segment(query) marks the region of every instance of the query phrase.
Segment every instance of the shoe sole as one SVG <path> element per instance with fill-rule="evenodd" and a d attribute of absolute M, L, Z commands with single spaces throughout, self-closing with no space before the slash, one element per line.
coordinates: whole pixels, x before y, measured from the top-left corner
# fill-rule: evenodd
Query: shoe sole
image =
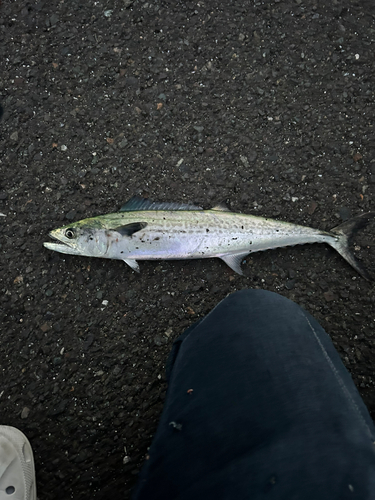
<path fill-rule="evenodd" d="M 37 500 L 36 491 L 35 465 L 31 446 L 25 435 L 19 430 L 13 427 L 9 426 L 0 425 L 0 500 L 4 499 L 15 500 Z"/>

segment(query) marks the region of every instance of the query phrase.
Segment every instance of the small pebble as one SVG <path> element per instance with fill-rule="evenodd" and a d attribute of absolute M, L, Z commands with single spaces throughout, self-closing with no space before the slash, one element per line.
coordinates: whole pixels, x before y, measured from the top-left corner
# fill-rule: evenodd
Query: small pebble
<path fill-rule="evenodd" d="M 312 201 L 309 206 L 308 208 L 308 212 L 311 216 L 313 214 L 318 206 L 318 204 L 314 201 Z"/>
<path fill-rule="evenodd" d="M 30 410 L 28 407 L 24 407 L 21 413 L 21 419 L 25 419 L 29 416 Z"/>
<path fill-rule="evenodd" d="M 287 280 L 287 281 L 285 285 L 285 286 L 288 290 L 292 290 L 295 286 L 296 280 L 294 279 L 290 279 L 292 280 Z"/>
<path fill-rule="evenodd" d="M 344 221 L 345 221 L 351 218 L 351 210 L 346 207 L 341 207 L 339 210 L 339 214 L 341 219 Z"/>
<path fill-rule="evenodd" d="M 328 292 L 324 292 L 324 294 L 323 294 L 326 301 L 329 302 L 336 300 L 337 300 L 338 297 L 331 291 L 326 291 Z"/>
<path fill-rule="evenodd" d="M 123 138 L 118 144 L 119 148 L 122 149 L 128 144 L 128 140 L 125 138 Z"/>
<path fill-rule="evenodd" d="M 164 333 L 164 335 L 168 337 L 168 338 L 173 334 L 173 330 L 172 328 L 168 328 Z"/>
<path fill-rule="evenodd" d="M 69 211 L 66 215 L 66 219 L 71 220 L 73 220 L 75 217 L 77 213 L 76 210 L 72 209 L 74 210 Z"/>
<path fill-rule="evenodd" d="M 243 164 L 246 168 L 250 168 L 250 165 L 247 157 L 243 155 L 240 155 L 240 159 Z"/>

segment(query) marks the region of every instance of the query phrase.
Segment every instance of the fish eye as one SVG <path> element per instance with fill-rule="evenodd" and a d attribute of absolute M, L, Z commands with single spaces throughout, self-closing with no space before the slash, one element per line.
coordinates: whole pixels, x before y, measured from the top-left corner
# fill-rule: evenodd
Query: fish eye
<path fill-rule="evenodd" d="M 76 236 L 75 235 L 74 229 L 70 228 L 69 228 L 65 230 L 65 235 L 68 239 L 72 239 Z"/>

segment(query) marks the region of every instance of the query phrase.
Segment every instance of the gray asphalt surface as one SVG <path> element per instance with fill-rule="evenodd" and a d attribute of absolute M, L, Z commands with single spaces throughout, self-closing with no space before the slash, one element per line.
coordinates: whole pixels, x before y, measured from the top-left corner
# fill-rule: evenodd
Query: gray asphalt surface
<path fill-rule="evenodd" d="M 61 255 L 42 248 L 50 230 L 72 221 L 115 211 L 134 194 L 160 201 L 189 202 L 208 208 L 226 199 L 231 209 L 329 230 L 352 215 L 373 210 L 375 183 L 374 106 L 375 8 L 371 2 L 334 1 L 164 1 L 116 0 L 88 2 L 2 0 L 0 4 L 0 103 L 5 110 L 0 125 L 0 213 L 0 309 L 1 331 L 0 354 L 0 423 L 18 426 L 29 438 L 34 448 L 40 500 L 76 498 L 85 499 L 128 498 L 156 427 L 165 396 L 164 364 L 174 338 L 232 291 L 253 286 L 275 291 L 296 301 L 316 317 L 331 336 L 373 416 L 375 409 L 374 285 L 362 279 L 337 253 L 323 245 L 286 248 L 251 255 L 243 266 L 245 277 L 237 276 L 218 259 L 170 262 L 141 262 L 141 274 L 136 274 L 122 262 Z M 353 246 L 357 256 L 375 276 L 373 225 L 356 236 Z"/>

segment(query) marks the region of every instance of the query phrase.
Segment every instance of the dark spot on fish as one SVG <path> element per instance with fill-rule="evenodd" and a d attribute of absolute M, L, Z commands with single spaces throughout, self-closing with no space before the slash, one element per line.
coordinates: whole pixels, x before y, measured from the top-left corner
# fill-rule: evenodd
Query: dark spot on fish
<path fill-rule="evenodd" d="M 125 252 L 121 251 L 121 255 L 122 254 Z"/>
<path fill-rule="evenodd" d="M 276 228 L 275 232 L 279 232 L 278 228 L 277 230 Z"/>
<path fill-rule="evenodd" d="M 249 244 L 252 245 L 253 242 L 251 240 Z"/>
<path fill-rule="evenodd" d="M 244 226 L 241 226 L 242 231 L 244 228 Z"/>
<path fill-rule="evenodd" d="M 207 227 L 206 230 L 207 234 L 209 231 L 209 229 Z"/>
<path fill-rule="evenodd" d="M 134 247 L 137 249 L 139 249 L 139 247 Z"/>
<path fill-rule="evenodd" d="M 237 237 L 233 237 L 232 240 L 237 240 L 238 238 Z"/>
<path fill-rule="evenodd" d="M 160 237 L 156 237 L 155 236 L 154 241 L 160 240 Z"/>
<path fill-rule="evenodd" d="M 88 238 L 92 241 L 94 238 L 91 236 Z"/>

